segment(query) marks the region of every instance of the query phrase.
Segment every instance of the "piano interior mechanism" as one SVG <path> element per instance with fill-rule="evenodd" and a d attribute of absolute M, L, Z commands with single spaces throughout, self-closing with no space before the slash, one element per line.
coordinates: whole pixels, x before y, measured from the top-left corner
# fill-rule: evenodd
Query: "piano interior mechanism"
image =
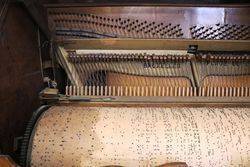
<path fill-rule="evenodd" d="M 53 41 L 51 48 L 56 63 L 63 68 L 67 76 L 65 84 L 52 81 L 51 85 L 40 93 L 40 98 L 48 104 L 37 110 L 29 123 L 24 137 L 20 161 L 23 166 L 156 166 L 200 166 L 204 167 L 219 166 L 250 166 L 250 61 L 250 11 L 248 7 L 230 6 L 211 7 L 154 5 L 103 5 L 90 6 L 92 5 L 47 5 L 47 18 Z M 64 89 L 58 91 L 56 85 L 63 85 Z"/>

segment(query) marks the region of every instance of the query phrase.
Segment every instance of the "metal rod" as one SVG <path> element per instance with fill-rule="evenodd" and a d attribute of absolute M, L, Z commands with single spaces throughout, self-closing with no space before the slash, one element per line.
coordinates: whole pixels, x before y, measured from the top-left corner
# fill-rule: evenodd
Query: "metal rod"
<path fill-rule="evenodd" d="M 37 34 L 38 46 L 38 51 L 40 63 L 40 66 L 42 81 L 44 77 L 43 68 L 43 63 L 41 51 L 41 47 L 40 34 L 40 30 L 38 26 L 37 30 Z"/>
<path fill-rule="evenodd" d="M 54 61 L 55 58 L 53 48 L 53 44 L 51 40 L 50 43 L 50 54 L 52 62 L 52 68 L 53 76 L 53 80 L 56 81 L 56 77 L 55 68 L 55 59 Z"/>

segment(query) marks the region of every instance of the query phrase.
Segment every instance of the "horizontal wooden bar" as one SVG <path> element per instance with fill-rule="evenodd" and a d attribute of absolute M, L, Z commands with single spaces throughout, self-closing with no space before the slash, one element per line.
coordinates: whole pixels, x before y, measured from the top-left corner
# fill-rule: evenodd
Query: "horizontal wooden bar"
<path fill-rule="evenodd" d="M 250 107 L 250 97 L 136 97 L 128 96 L 122 97 L 114 96 L 110 97 L 108 96 L 104 96 L 96 97 L 98 96 L 88 97 L 90 96 L 84 97 L 78 97 L 76 96 L 74 97 L 59 99 L 57 105 L 64 105 L 89 106 L 96 107 L 94 106 L 111 107 Z"/>
<path fill-rule="evenodd" d="M 102 107 L 241 107 L 245 108 L 246 107 L 250 107 L 250 101 L 249 97 L 232 97 L 228 98 L 222 97 L 191 97 L 193 98 L 187 97 L 115 97 L 110 101 L 102 101 L 97 97 L 93 97 L 92 101 L 87 101 L 85 97 L 81 102 L 80 98 L 71 98 L 71 100 L 62 99 L 57 102 L 56 105 L 64 105 L 68 106 L 69 105 L 73 106 Z"/>
<path fill-rule="evenodd" d="M 201 51 L 250 51 L 250 40 L 203 40 L 181 39 L 128 39 L 107 38 L 103 39 L 72 39 L 60 41 L 56 41 L 67 50 L 90 49 L 102 49 L 111 50 L 115 49 L 126 50 L 187 50 L 190 45 L 198 45 L 198 50 Z"/>
<path fill-rule="evenodd" d="M 109 6 L 107 7 L 120 6 L 125 6 L 134 7 L 141 6 L 158 7 L 162 6 L 167 7 L 205 7 L 230 8 L 246 8 L 250 6 L 249 3 L 229 3 L 225 4 L 215 3 L 201 3 L 203 2 L 197 3 L 187 3 L 189 2 L 183 3 L 177 3 L 179 2 L 174 3 L 162 2 L 161 3 L 157 2 L 148 3 L 136 2 L 135 3 L 129 2 L 103 2 L 99 3 L 93 2 L 92 3 L 86 2 L 79 2 L 81 3 L 73 2 L 68 2 L 66 3 L 50 3 L 44 4 L 44 7 L 49 8 L 53 8 L 72 7 L 104 7 Z"/>

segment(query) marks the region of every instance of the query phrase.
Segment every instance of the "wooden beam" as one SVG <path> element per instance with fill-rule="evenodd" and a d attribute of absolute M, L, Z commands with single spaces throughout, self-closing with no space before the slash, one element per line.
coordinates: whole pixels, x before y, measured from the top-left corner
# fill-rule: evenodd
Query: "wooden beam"
<path fill-rule="evenodd" d="M 225 107 L 250 107 L 250 97 L 162 97 L 158 96 L 150 97 L 140 97 L 126 96 L 128 97 L 123 96 L 117 97 L 119 96 L 95 96 L 89 97 L 91 96 L 82 97 L 74 96 L 76 97 L 71 97 L 59 99 L 58 105 L 83 106 L 87 107 L 93 106 L 98 107 L 96 106 L 109 107 L 164 107 Z M 112 100 L 107 101 L 108 98 Z"/>
<path fill-rule="evenodd" d="M 51 34 L 49 30 L 47 20 L 44 16 L 43 14 L 47 13 L 45 12 L 47 11 L 44 11 L 43 7 L 36 2 L 38 1 L 32 0 L 22 0 L 22 1 L 24 4 L 26 8 L 36 23 L 44 34 L 46 35 L 47 39 L 51 39 Z"/>
<path fill-rule="evenodd" d="M 70 50 L 70 49 L 74 50 L 83 49 L 104 49 L 109 50 L 113 49 L 122 50 L 187 50 L 190 45 L 198 45 L 198 50 L 201 51 L 250 51 L 250 40 L 203 40 L 181 39 L 126 39 L 112 38 L 108 39 L 106 38 L 104 39 L 75 39 L 69 40 L 57 41 L 59 45 L 63 46 L 66 49 Z"/>
<path fill-rule="evenodd" d="M 211 7 L 230 8 L 245 8 L 250 7 L 249 3 L 222 3 L 224 4 L 218 3 L 209 3 L 203 2 L 197 3 L 196 1 L 183 3 L 184 2 L 169 1 L 168 3 L 167 1 L 163 2 L 154 2 L 156 1 L 149 3 L 151 2 L 146 3 L 138 2 L 120 2 L 122 1 L 116 2 L 76 2 L 72 0 L 66 0 L 66 1 L 58 3 L 51 2 L 44 5 L 45 7 L 50 8 L 72 7 L 103 7 L 126 6 L 141 6 L 158 7 L 162 6 L 173 7 Z"/>
<path fill-rule="evenodd" d="M 57 57 L 58 62 L 59 62 L 64 69 L 68 77 L 73 85 L 77 85 L 82 86 L 81 80 L 79 74 L 78 75 L 77 70 L 75 66 L 68 62 L 68 54 L 65 50 L 64 48 L 60 47 L 58 47 L 56 51 Z"/>

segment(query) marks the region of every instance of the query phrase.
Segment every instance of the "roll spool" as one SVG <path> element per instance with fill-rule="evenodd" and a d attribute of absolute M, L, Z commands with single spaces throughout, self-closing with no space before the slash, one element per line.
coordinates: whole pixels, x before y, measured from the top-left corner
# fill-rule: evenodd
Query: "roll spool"
<path fill-rule="evenodd" d="M 35 125 L 31 136 L 28 150 L 27 163 L 28 166 L 103 166 L 111 165 L 128 166 L 157 166 L 169 162 L 186 162 L 188 166 L 250 166 L 250 142 L 249 138 L 250 134 L 250 113 L 248 108 L 160 108 L 106 107 L 85 107 L 63 106 L 53 106 L 41 115 Z"/>

